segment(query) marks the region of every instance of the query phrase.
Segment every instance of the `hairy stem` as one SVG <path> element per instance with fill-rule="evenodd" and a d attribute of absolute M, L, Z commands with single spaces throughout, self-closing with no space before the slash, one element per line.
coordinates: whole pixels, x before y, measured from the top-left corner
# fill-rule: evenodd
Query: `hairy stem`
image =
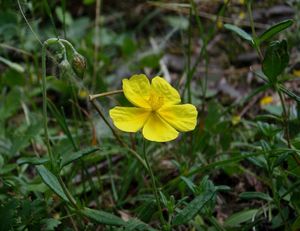
<path fill-rule="evenodd" d="M 152 187 L 155 197 L 156 202 L 158 209 L 160 220 L 163 225 L 164 223 L 164 227 L 167 224 L 163 216 L 163 214 L 161 205 L 159 197 L 158 190 L 155 179 L 152 169 L 150 166 L 147 156 L 146 149 L 146 141 L 144 138 L 143 143 L 143 155 L 147 166 L 148 172 L 150 176 L 152 185 Z"/>

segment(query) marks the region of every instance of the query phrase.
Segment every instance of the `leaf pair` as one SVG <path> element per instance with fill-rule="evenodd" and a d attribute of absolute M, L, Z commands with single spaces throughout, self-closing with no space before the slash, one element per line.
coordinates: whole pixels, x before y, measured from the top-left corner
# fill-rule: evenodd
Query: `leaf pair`
<path fill-rule="evenodd" d="M 272 26 L 265 31 L 259 36 L 256 38 L 254 38 L 244 30 L 234 25 L 230 24 L 225 24 L 224 27 L 229 30 L 235 33 L 241 37 L 242 38 L 249 42 L 256 47 L 260 46 L 261 43 L 268 40 L 280 32 L 286 29 L 292 25 L 293 24 L 293 20 L 289 19 L 278 23 Z"/>

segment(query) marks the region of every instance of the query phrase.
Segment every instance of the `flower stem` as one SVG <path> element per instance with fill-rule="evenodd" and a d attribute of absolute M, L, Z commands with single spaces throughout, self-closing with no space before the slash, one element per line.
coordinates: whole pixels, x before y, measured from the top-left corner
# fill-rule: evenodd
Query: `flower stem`
<path fill-rule="evenodd" d="M 116 91 L 111 91 L 98 94 L 90 95 L 89 96 L 89 100 L 91 101 L 97 98 L 104 97 L 104 96 L 108 96 L 121 93 L 124 91 L 122 90 L 114 90 Z"/>
<path fill-rule="evenodd" d="M 77 204 L 76 201 L 69 191 L 64 182 L 61 176 L 58 173 L 58 178 L 60 185 L 61 185 L 64 192 L 69 200 L 73 207 L 74 208 L 79 210 L 80 209 Z"/>
<path fill-rule="evenodd" d="M 99 106 L 96 104 L 95 99 L 99 97 L 111 95 L 115 94 L 120 93 L 123 91 L 121 90 L 115 90 L 117 91 L 107 92 L 95 95 L 91 95 L 89 96 L 90 100 L 91 103 L 98 113 L 108 127 L 109 127 L 113 134 L 115 138 L 116 138 L 120 145 L 127 149 L 134 157 L 138 159 L 148 171 L 147 166 L 145 162 L 141 156 L 134 150 L 127 145 L 121 138 L 109 122 L 105 117 Z"/>
<path fill-rule="evenodd" d="M 277 91 L 280 98 L 281 103 L 283 110 L 283 115 L 282 113 L 283 120 L 283 124 L 285 131 L 285 135 L 287 142 L 289 148 L 291 149 L 293 148 L 291 142 L 290 138 L 289 129 L 288 118 L 289 118 L 287 110 L 285 105 L 284 98 L 284 97 L 280 89 L 276 88 Z M 297 155 L 294 154 L 292 155 L 297 164 L 300 165 L 300 160 Z"/>
<path fill-rule="evenodd" d="M 149 163 L 147 156 L 146 149 L 146 141 L 147 140 L 143 139 L 143 154 L 147 167 L 148 172 L 151 178 L 152 187 L 155 197 L 156 202 L 158 209 L 160 220 L 164 227 L 167 227 L 168 225 L 165 220 L 163 216 L 162 208 L 161 205 L 158 192 L 157 186 L 156 184 L 154 175 Z"/>
<path fill-rule="evenodd" d="M 260 60 L 263 60 L 263 56 L 261 50 L 260 51 L 260 46 L 256 41 L 257 36 L 256 33 L 255 29 L 253 16 L 252 11 L 251 1 L 250 0 L 247 4 L 247 8 L 250 20 L 250 24 L 252 33 L 253 40 L 253 42 L 254 40 L 253 45 L 257 52 L 259 56 Z"/>
<path fill-rule="evenodd" d="M 42 50 L 42 85 L 43 103 L 43 121 L 45 137 L 47 149 L 49 155 L 51 166 L 52 169 L 54 163 L 54 159 L 50 144 L 49 136 L 48 132 L 47 113 L 47 101 L 46 76 L 46 51 L 47 41 L 43 43 Z"/>
<path fill-rule="evenodd" d="M 48 128 L 47 107 L 47 95 L 46 74 L 46 49 L 48 45 L 55 44 L 55 43 L 59 44 L 64 48 L 65 48 L 60 41 L 60 39 L 55 38 L 50 38 L 43 43 L 42 50 L 42 85 L 43 105 L 43 121 L 44 129 L 46 144 L 52 170 L 54 169 L 54 172 L 58 180 L 71 204 L 75 209 L 79 209 L 78 205 L 77 205 L 75 200 L 67 188 L 63 181 L 63 180 L 58 172 L 56 171 L 55 166 L 55 162 L 53 153 L 51 148 L 49 136 L 48 132 Z"/>

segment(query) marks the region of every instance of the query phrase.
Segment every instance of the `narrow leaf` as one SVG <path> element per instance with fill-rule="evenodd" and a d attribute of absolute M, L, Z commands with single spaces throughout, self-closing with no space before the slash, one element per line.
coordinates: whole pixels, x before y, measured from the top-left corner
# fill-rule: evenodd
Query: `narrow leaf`
<path fill-rule="evenodd" d="M 61 128 L 68 138 L 69 140 L 72 144 L 75 149 L 77 148 L 74 140 L 66 122 L 65 116 L 64 116 L 63 112 L 60 112 L 55 105 L 51 100 L 47 100 L 49 109 L 56 119 Z"/>
<path fill-rule="evenodd" d="M 284 70 L 287 66 L 289 61 L 289 55 L 287 49 L 287 43 L 284 39 L 283 41 L 277 41 L 270 43 L 266 51 L 264 59 L 262 64 L 262 68 L 263 72 L 268 78 L 271 83 L 275 83 L 277 82 L 277 78 Z"/>
<path fill-rule="evenodd" d="M 88 217 L 98 223 L 103 224 L 117 226 L 123 226 L 127 223 L 118 217 L 113 214 L 98 210 L 96 210 L 84 207 L 80 212 L 82 214 L 87 217 Z"/>
<path fill-rule="evenodd" d="M 300 97 L 293 92 L 288 89 L 284 86 L 283 85 L 279 85 L 279 89 L 291 98 L 298 102 L 299 104 L 300 102 Z"/>
<path fill-rule="evenodd" d="M 292 225 L 292 231 L 295 231 L 300 230 L 300 216 L 298 216 L 298 217 L 294 222 Z"/>
<path fill-rule="evenodd" d="M 29 141 L 38 135 L 42 130 L 42 123 L 39 121 L 41 120 L 36 120 L 35 122 L 28 126 L 24 132 L 19 134 L 19 133 L 16 134 L 13 140 L 12 145 L 10 151 L 11 154 L 14 155 L 19 151 L 27 147 L 30 143 Z"/>
<path fill-rule="evenodd" d="M 186 223 L 195 217 L 198 212 L 204 207 L 207 202 L 211 200 L 213 197 L 215 193 L 209 192 L 207 192 L 203 194 L 198 196 L 194 199 L 182 210 L 181 210 L 179 214 L 174 217 L 172 224 L 175 225 L 185 224 Z"/>
<path fill-rule="evenodd" d="M 184 176 L 180 176 L 180 177 L 185 183 L 192 192 L 195 193 L 196 185 L 188 178 Z"/>
<path fill-rule="evenodd" d="M 91 147 L 84 149 L 74 153 L 69 154 L 65 154 L 62 158 L 61 164 L 61 168 L 71 163 L 76 160 L 81 158 L 86 155 L 93 153 L 99 150 L 99 148 L 94 147 Z"/>
<path fill-rule="evenodd" d="M 274 25 L 269 28 L 259 36 L 258 41 L 260 43 L 261 43 L 271 38 L 283 30 L 288 28 L 289 27 L 293 24 L 293 20 L 289 19 L 287 20 L 285 20 Z"/>
<path fill-rule="evenodd" d="M 268 195 L 264 193 L 260 192 L 244 192 L 239 195 L 239 196 L 244 199 L 260 199 L 268 201 L 272 201 L 273 199 Z"/>
<path fill-rule="evenodd" d="M 125 230 L 130 231 L 140 230 L 149 231 L 156 231 L 156 229 L 154 229 L 148 225 L 141 221 L 135 218 L 133 219 L 131 219 L 126 223 Z"/>
<path fill-rule="evenodd" d="M 22 157 L 17 160 L 17 164 L 21 165 L 24 164 L 29 164 L 38 165 L 43 164 L 49 161 L 49 158 L 47 157 Z"/>
<path fill-rule="evenodd" d="M 254 42 L 252 36 L 242 29 L 234 25 L 230 24 L 225 24 L 224 27 L 229 30 L 237 34 L 238 35 L 242 38 L 248 41 L 252 44 L 254 44 Z"/>
<path fill-rule="evenodd" d="M 38 172 L 44 183 L 58 195 L 64 200 L 69 202 L 69 200 L 65 194 L 63 190 L 63 189 L 59 183 L 59 182 L 55 175 L 52 174 L 46 167 L 42 165 L 37 165 L 39 166 L 36 166 Z"/>
<path fill-rule="evenodd" d="M 225 221 L 225 225 L 228 226 L 232 227 L 236 227 L 240 226 L 240 224 L 253 219 L 253 218 L 258 212 L 258 210 L 256 209 L 251 209 L 253 210 L 248 210 L 236 213 L 232 215 Z"/>
<path fill-rule="evenodd" d="M 10 60 L 3 58 L 5 57 L 0 56 L 0 62 L 1 62 L 5 64 L 11 68 L 18 72 L 23 73 L 25 70 L 22 66 L 17 63 L 11 62 Z"/>

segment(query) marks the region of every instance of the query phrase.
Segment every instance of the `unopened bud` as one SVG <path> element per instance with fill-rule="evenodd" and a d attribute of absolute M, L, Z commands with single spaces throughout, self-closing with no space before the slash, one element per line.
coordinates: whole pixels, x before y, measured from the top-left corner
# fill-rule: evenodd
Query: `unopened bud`
<path fill-rule="evenodd" d="M 63 60 L 59 63 L 59 67 L 62 71 L 66 71 L 66 70 L 70 69 L 70 65 L 68 61 L 65 59 Z"/>
<path fill-rule="evenodd" d="M 85 57 L 79 54 L 80 53 L 76 53 L 73 55 L 72 62 L 72 68 L 78 77 L 83 77 L 86 67 L 87 66 Z"/>

